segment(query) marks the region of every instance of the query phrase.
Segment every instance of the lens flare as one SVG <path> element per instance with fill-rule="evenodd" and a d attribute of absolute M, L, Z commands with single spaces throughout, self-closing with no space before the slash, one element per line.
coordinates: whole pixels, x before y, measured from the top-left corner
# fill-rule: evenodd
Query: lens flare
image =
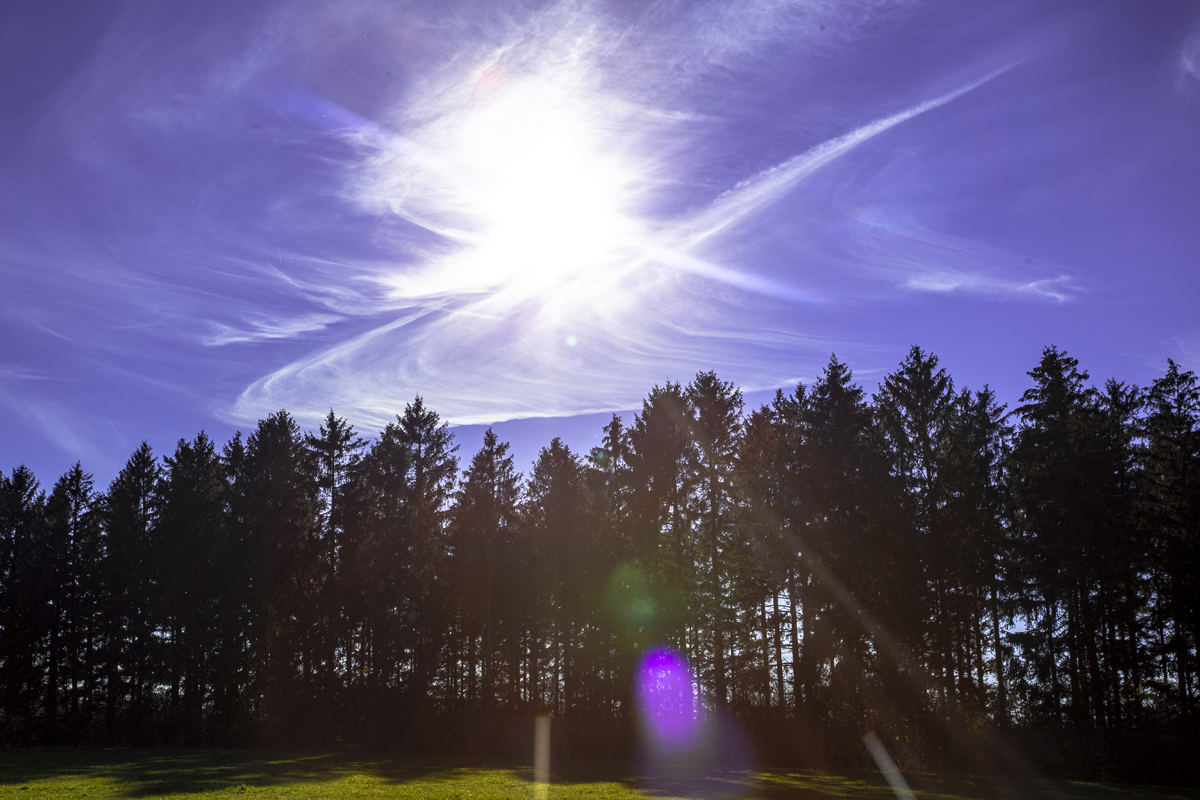
<path fill-rule="evenodd" d="M 610 576 L 605 595 L 605 607 L 625 635 L 636 637 L 649 630 L 659 618 L 659 604 L 650 583 L 635 564 L 625 563 L 616 568 Z M 590 453 L 599 465 L 606 465 L 610 457 L 609 451 L 596 446 Z M 653 635 L 646 634 L 645 642 Z"/>
<path fill-rule="evenodd" d="M 649 649 L 642 658 L 637 674 L 637 696 L 642 724 L 652 745 L 671 753 L 681 753 L 696 746 L 701 736 L 703 722 L 698 689 L 684 657 L 667 647 L 655 646 Z"/>

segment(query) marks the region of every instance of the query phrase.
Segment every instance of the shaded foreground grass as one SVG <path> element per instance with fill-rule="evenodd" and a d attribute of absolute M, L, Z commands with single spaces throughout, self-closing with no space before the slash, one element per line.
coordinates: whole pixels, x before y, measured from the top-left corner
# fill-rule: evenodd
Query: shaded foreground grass
<path fill-rule="evenodd" d="M 483 763 L 457 759 L 429 759 L 207 750 L 80 750 L 31 749 L 0 751 L 0 796 L 32 800 L 49 797 L 79 799 L 167 797 L 210 798 L 458 798 L 478 800 L 493 798 L 538 798 L 529 767 L 507 763 Z M 839 775 L 810 771 L 718 772 L 699 777 L 644 777 L 622 765 L 598 762 L 559 762 L 553 773 L 547 799 L 633 800 L 637 798 L 720 798 L 890 800 L 894 796 L 878 773 L 864 772 Z M 918 800 L 1006 800 L 1012 798 L 1075 800 L 1200 800 L 1200 790 L 1106 785 L 1092 783 L 991 779 L 926 775 L 909 777 Z"/>

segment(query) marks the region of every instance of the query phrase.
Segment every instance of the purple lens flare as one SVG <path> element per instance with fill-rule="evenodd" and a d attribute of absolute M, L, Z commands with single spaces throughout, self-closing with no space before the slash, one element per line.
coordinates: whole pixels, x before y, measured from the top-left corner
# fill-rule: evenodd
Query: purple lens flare
<path fill-rule="evenodd" d="M 672 752 L 679 752 L 692 748 L 698 743 L 702 727 L 702 713 L 698 688 L 682 655 L 664 646 L 652 646 L 643 656 L 637 672 L 636 692 L 641 720 L 653 744 Z"/>

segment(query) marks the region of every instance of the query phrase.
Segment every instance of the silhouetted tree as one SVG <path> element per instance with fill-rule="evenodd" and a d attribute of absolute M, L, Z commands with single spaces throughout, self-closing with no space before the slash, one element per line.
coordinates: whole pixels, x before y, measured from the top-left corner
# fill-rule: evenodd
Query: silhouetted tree
<path fill-rule="evenodd" d="M 1130 664 L 1126 704 L 1136 700 L 1145 681 L 1156 687 L 1194 726 L 1197 686 L 1197 646 L 1200 635 L 1200 587 L 1196 578 L 1200 573 L 1200 384 L 1193 372 L 1180 370 L 1177 364 L 1169 359 L 1167 373 L 1155 381 L 1148 392 L 1145 424 L 1146 476 L 1143 506 L 1150 529 L 1149 576 L 1155 600 L 1149 637 L 1158 658 L 1152 670 L 1149 663 Z M 1137 631 L 1130 620 L 1125 633 L 1126 648 L 1131 654 L 1146 648 L 1137 646 Z"/>
<path fill-rule="evenodd" d="M 419 396 L 368 445 L 333 410 L 308 434 L 283 410 L 218 448 L 203 432 L 159 461 L 144 442 L 101 496 L 78 463 L 45 494 L 24 466 L 0 477 L 0 744 L 363 745 L 486 753 L 508 748 L 507 728 L 533 712 L 554 712 L 559 754 L 614 757 L 634 731 L 633 665 L 651 642 L 674 646 L 690 660 L 705 704 L 740 718 L 772 758 L 817 757 L 850 766 L 865 730 L 893 739 L 900 757 L 988 769 L 987 759 L 955 759 L 954 746 L 990 748 L 988 719 L 1019 735 L 1053 735 L 1067 753 L 1093 753 L 1124 770 L 1194 741 L 1200 616 L 1200 382 L 1173 362 L 1148 390 L 1112 381 L 1096 388 L 1073 358 L 1050 346 L 1030 374 L 1033 384 L 1011 416 L 991 390 L 959 390 L 934 355 L 914 346 L 871 398 L 835 356 L 814 381 L 748 411 L 738 390 L 712 372 L 652 388 L 628 426 L 615 414 L 584 459 L 556 438 L 541 451 L 526 482 L 492 429 L 460 475 L 452 433 Z M 1147 747 L 1138 758 L 1103 749 L 1133 732 Z"/>
<path fill-rule="evenodd" d="M 33 473 L 24 466 L 18 466 L 7 477 L 0 473 L 0 598 L 0 677 L 3 681 L 3 735 L 5 744 L 36 742 L 42 738 L 43 726 L 54 723 L 43 714 L 46 676 L 46 659 L 53 607 L 49 605 L 55 576 L 50 565 L 45 522 L 45 498 Z M 57 699 L 51 707 L 57 711 Z"/>
<path fill-rule="evenodd" d="M 499 442 L 492 428 L 485 432 L 483 443 L 463 475 L 451 514 L 450 539 L 453 563 L 451 594 L 457 608 L 460 674 L 455 674 L 454 687 L 459 698 L 489 708 L 502 698 L 511 709 L 520 706 L 520 641 L 523 618 L 516 601 L 524 565 L 518 562 L 520 474 L 515 471 L 508 443 Z"/>
<path fill-rule="evenodd" d="M 158 644 L 155 634 L 159 618 L 158 589 L 155 558 L 161 470 L 149 445 L 143 441 L 110 485 L 104 498 L 103 521 L 106 537 L 106 551 L 103 560 L 105 644 L 104 662 L 106 739 L 112 742 L 146 741 L 146 732 L 154 711 L 155 660 Z"/>

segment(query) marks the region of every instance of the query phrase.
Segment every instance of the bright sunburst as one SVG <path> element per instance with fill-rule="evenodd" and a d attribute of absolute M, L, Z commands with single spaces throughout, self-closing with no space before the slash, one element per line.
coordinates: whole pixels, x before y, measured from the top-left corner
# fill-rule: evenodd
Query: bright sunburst
<path fill-rule="evenodd" d="M 457 241 L 462 247 L 421 278 L 428 292 L 450 285 L 456 289 L 502 285 L 539 291 L 564 280 L 576 280 L 601 265 L 613 263 L 637 236 L 638 224 L 627 212 L 634 179 L 605 130 L 597 101 L 576 87 L 541 77 L 502 80 L 492 72 L 475 81 L 468 102 L 430 127 L 418 164 L 407 158 L 397 164 L 394 209 L 406 218 Z M 414 286 L 405 279 L 404 292 L 412 293 Z"/>
<path fill-rule="evenodd" d="M 465 116 L 451 155 L 471 176 L 470 196 L 482 222 L 483 246 L 479 256 L 488 270 L 506 276 L 527 275 L 544 281 L 610 260 L 633 227 L 621 208 L 629 181 L 617 158 L 604 150 L 589 108 L 549 81 L 533 79 L 503 87 Z"/>

